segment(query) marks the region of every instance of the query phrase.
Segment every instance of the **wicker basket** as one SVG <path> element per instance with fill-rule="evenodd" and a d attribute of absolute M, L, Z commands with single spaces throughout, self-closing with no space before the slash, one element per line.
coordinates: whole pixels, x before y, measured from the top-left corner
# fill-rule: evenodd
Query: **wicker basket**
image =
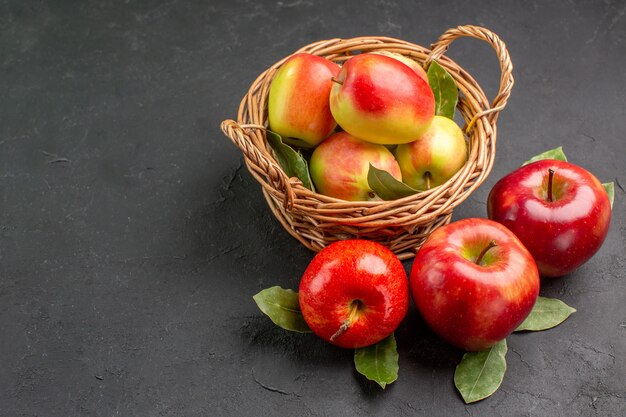
<path fill-rule="evenodd" d="M 265 138 L 265 127 L 267 123 L 267 102 L 270 83 L 277 70 L 289 57 L 283 58 L 260 75 L 253 83 L 240 105 L 237 122 L 228 119 L 222 122 L 221 129 L 243 153 L 246 165 L 252 176 L 259 182 L 270 209 L 286 230 L 306 247 L 316 251 L 335 241 L 350 238 L 363 238 L 381 243 L 391 249 L 401 259 L 411 258 L 430 233 L 439 226 L 449 223 L 453 209 L 467 198 L 483 181 L 491 170 L 495 156 L 496 134 L 496 123 L 499 111 L 505 107 L 513 85 L 512 64 L 505 44 L 492 32 L 484 28 L 473 26 L 461 26 L 447 30 L 429 49 L 401 40 L 385 37 L 366 37 L 324 40 L 306 46 L 295 52 L 306 52 L 322 56 L 336 62 L 343 62 L 355 53 L 384 50 L 400 53 L 410 57 L 427 67 L 431 61 L 437 61 L 453 76 L 459 88 L 459 102 L 457 108 L 464 119 L 469 146 L 468 162 L 455 176 L 442 185 L 421 193 L 393 201 L 376 201 L 350 202 L 315 193 L 305 188 L 297 178 L 289 178 L 279 166 Z M 465 70 L 443 54 L 454 40 L 465 35 L 488 42 L 494 49 L 499 59 L 501 70 L 499 92 L 491 105 L 478 84 Z"/>

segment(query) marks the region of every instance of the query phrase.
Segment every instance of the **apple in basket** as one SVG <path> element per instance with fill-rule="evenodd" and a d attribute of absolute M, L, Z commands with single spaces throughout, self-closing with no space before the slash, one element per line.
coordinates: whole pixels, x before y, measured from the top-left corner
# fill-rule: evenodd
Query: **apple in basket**
<path fill-rule="evenodd" d="M 341 199 L 353 201 L 364 201 L 378 198 L 369 187 L 367 176 L 370 164 L 379 169 L 385 170 L 401 182 L 401 175 L 400 168 L 392 153 L 383 145 L 362 141 L 345 132 L 339 132 L 330 136 L 314 149 L 310 162 L 310 171 L 313 182 L 318 192 L 325 195 Z"/>
<path fill-rule="evenodd" d="M 428 127 L 433 119 L 435 108 L 434 96 L 429 84 L 407 65 L 394 58 L 380 54 L 359 54 L 346 61 L 334 81 L 330 94 L 330 107 L 333 117 L 342 128 L 353 136 L 370 142 L 384 144 L 395 144 L 411 142 L 419 137 Z"/>
<path fill-rule="evenodd" d="M 285 138 L 290 137 L 299 139 L 311 146 L 317 145 L 335 129 L 336 123 L 330 111 L 329 102 L 329 97 L 332 84 L 331 78 L 336 77 L 339 71 L 339 66 L 333 62 L 322 57 L 306 53 L 300 53 L 292 56 L 278 69 L 270 85 L 268 101 L 268 119 L 270 129 Z"/>
<path fill-rule="evenodd" d="M 398 145 L 395 151 L 395 155 L 401 170 L 403 181 L 410 186 L 421 191 L 443 184 L 462 168 L 467 160 L 467 145 L 462 130 L 453 120 L 442 116 L 435 116 L 429 128 L 416 140 L 410 143 Z"/>
<path fill-rule="evenodd" d="M 416 74 L 422 78 L 428 83 L 427 73 L 421 65 L 416 61 L 404 55 L 397 53 L 383 50 L 379 51 L 371 52 L 374 54 L 379 54 L 383 55 L 388 56 L 397 60 L 398 60 L 411 68 Z"/>
<path fill-rule="evenodd" d="M 504 177 L 495 184 L 488 197 L 488 217 L 501 223 L 513 231 L 532 254 L 543 277 L 556 277 L 570 273 L 583 264 L 596 253 L 603 243 L 608 232 L 611 216 L 611 208 L 608 196 L 600 181 L 592 174 L 583 168 L 567 162 L 555 160 L 541 160 L 521 167 Z"/>
<path fill-rule="evenodd" d="M 410 279 L 411 292 L 416 306 L 428 325 L 445 340 L 454 345 L 468 351 L 478 351 L 488 348 L 506 337 L 521 324 L 530 312 L 538 297 L 540 281 L 537 267 L 530 253 L 510 230 L 498 223 L 487 219 L 468 218 L 437 228 L 426 240 L 414 259 Z"/>
<path fill-rule="evenodd" d="M 401 262 L 390 250 L 379 244 L 368 240 L 346 240 L 333 243 L 320 251 L 313 259 L 303 274 L 299 287 L 299 303 L 304 319 L 313 332 L 323 339 L 338 346 L 346 348 L 357 348 L 375 344 L 393 333 L 406 315 L 409 304 L 409 290 L 407 276 Z"/>

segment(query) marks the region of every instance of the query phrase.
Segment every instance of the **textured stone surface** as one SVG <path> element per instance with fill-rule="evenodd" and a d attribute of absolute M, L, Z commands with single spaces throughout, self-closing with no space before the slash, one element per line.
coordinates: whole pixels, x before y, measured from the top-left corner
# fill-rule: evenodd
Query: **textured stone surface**
<path fill-rule="evenodd" d="M 614 416 L 626 414 L 626 220 L 626 117 L 624 71 L 626 64 L 626 8 L 622 1 L 517 2 L 381 1 L 363 3 L 356 1 L 65 1 L 16 1 L 0 2 L 0 358 L 0 415 L 13 416 L 405 416 Z M 571 160 L 593 171 L 602 181 L 618 180 L 612 227 L 604 247 L 587 265 L 565 278 L 544 283 L 541 294 L 560 298 L 579 310 L 564 325 L 546 332 L 514 335 L 509 339 L 508 370 L 502 387 L 493 397 L 466 407 L 453 387 L 452 375 L 462 353 L 437 340 L 412 310 L 397 332 L 400 359 L 399 380 L 384 391 L 354 373 L 351 352 L 334 348 L 309 335 L 290 334 L 274 327 L 257 309 L 250 296 L 271 285 L 295 288 L 312 254 L 290 237 L 270 214 L 257 185 L 242 164 L 241 154 L 219 131 L 220 120 L 235 117 L 239 101 L 258 72 L 303 45 L 323 38 L 381 34 L 430 45 L 445 28 L 468 23 L 488 26 L 506 41 L 514 62 L 516 82 L 510 102 L 499 121 L 498 154 L 492 174 L 481 188 L 455 211 L 455 218 L 485 215 L 485 199 L 492 184 L 530 156 L 561 144 Z M 498 64 L 489 46 L 463 39 L 448 51 L 493 96 L 498 86 Z"/>

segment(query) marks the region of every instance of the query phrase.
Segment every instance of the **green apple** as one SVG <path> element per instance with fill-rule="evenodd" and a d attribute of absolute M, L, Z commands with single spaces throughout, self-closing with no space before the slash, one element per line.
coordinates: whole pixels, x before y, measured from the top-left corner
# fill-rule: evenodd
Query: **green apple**
<path fill-rule="evenodd" d="M 416 189 L 423 191 L 442 184 L 452 177 L 467 162 L 467 145 L 462 131 L 454 121 L 442 116 L 435 116 L 428 129 L 416 141 L 399 145 L 394 152 L 402 173 L 403 182 Z"/>
<path fill-rule="evenodd" d="M 337 125 L 330 111 L 329 102 L 330 91 L 333 84 L 331 78 L 338 76 L 339 66 L 328 59 L 307 53 L 300 53 L 292 56 L 277 71 L 270 85 L 268 104 L 268 117 L 270 129 L 284 137 L 290 137 L 299 139 L 314 147 L 332 133 Z"/>
<path fill-rule="evenodd" d="M 318 192 L 325 195 L 349 201 L 362 201 L 378 199 L 369 186 L 367 178 L 370 164 L 377 168 L 388 172 L 400 182 L 402 178 L 400 168 L 392 153 L 383 145 L 363 141 L 355 138 L 347 132 L 339 132 L 330 136 L 316 147 L 311 157 L 310 166 L 311 177 Z"/>
<path fill-rule="evenodd" d="M 385 55 L 368 53 L 354 56 L 345 62 L 336 78 L 330 93 L 330 107 L 333 117 L 342 128 L 355 137 L 372 143 L 387 144 L 407 143 L 417 139 L 429 126 L 434 115 L 435 107 L 434 95 L 428 83 L 407 65 L 394 58 Z"/>

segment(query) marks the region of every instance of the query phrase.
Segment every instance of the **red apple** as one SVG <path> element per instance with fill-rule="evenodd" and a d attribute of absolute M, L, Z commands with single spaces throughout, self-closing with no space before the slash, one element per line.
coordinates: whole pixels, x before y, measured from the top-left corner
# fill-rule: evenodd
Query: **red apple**
<path fill-rule="evenodd" d="M 322 142 L 314 151 L 311 157 L 310 166 L 311 177 L 318 192 L 325 195 L 351 201 L 363 201 L 377 198 L 372 191 L 368 184 L 367 176 L 370 163 L 377 168 L 388 172 L 397 179 L 401 180 L 400 168 L 392 153 L 383 145 L 366 142 L 355 138 L 346 132 L 339 132 L 332 135 Z"/>
<path fill-rule="evenodd" d="M 428 83 L 413 70 L 398 60 L 381 54 L 360 54 L 347 60 L 336 78 L 330 94 L 330 108 L 334 118 L 343 129 L 359 139 L 382 144 L 393 144 L 406 143 L 417 139 L 429 126 L 434 115 L 434 95 Z"/>
<path fill-rule="evenodd" d="M 331 114 L 329 104 L 329 97 L 332 84 L 331 78 L 336 76 L 339 71 L 339 66 L 330 60 L 315 55 L 304 53 L 300 53 L 292 56 L 278 69 L 270 85 L 268 104 L 268 117 L 270 129 L 284 137 L 291 137 L 300 139 L 312 146 L 316 145 L 329 135 L 336 128 L 336 123 Z"/>
<path fill-rule="evenodd" d="M 415 304 L 428 325 L 447 342 L 468 351 L 480 351 L 488 348 L 506 337 L 517 328 L 530 312 L 538 297 L 540 281 L 536 264 L 528 251 L 512 232 L 500 224 L 486 219 L 471 218 L 461 220 L 436 229 L 427 239 L 415 257 L 410 278 L 411 291 Z"/>
<path fill-rule="evenodd" d="M 494 185 L 488 197 L 488 217 L 501 223 L 514 232 L 534 257 L 541 275 L 547 277 L 563 276 L 573 271 L 594 255 L 601 246 L 608 232 L 611 216 L 611 209 L 608 196 L 599 180 L 586 170 L 571 163 L 555 160 L 541 160 L 524 166 L 505 176 Z"/>
<path fill-rule="evenodd" d="M 395 151 L 395 155 L 400 167 L 403 181 L 410 186 L 418 190 L 426 190 L 443 184 L 461 169 L 467 160 L 467 145 L 461 128 L 451 119 L 441 116 L 435 116 L 429 128 L 415 141 L 405 144 L 398 145 Z"/>
<path fill-rule="evenodd" d="M 346 348 L 357 348 L 374 344 L 392 334 L 406 315 L 409 303 L 409 291 L 406 273 L 399 259 L 388 249 L 377 243 L 365 240 L 346 240 L 332 243 L 317 254 L 304 272 L 299 288 L 299 302 L 304 319 L 313 332 L 323 339 L 338 346 Z"/>

